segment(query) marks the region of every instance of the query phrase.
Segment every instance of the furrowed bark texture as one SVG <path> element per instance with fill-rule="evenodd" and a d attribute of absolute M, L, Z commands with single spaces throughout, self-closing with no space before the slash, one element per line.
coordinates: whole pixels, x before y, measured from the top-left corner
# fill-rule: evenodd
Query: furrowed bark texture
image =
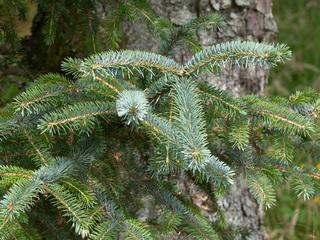
<path fill-rule="evenodd" d="M 217 13 L 226 17 L 226 26 L 222 27 L 220 31 L 206 32 L 201 32 L 198 36 L 204 47 L 208 47 L 221 42 L 236 40 L 245 40 L 259 42 L 272 42 L 276 38 L 274 33 L 277 29 L 271 11 L 271 0 L 151 0 L 154 9 L 158 15 L 167 17 L 175 24 L 180 25 L 193 18 L 204 14 Z M 250 239 L 262 239 L 266 238 L 266 233 L 263 226 L 263 207 L 258 205 L 250 193 L 245 182 L 240 177 L 231 188 L 228 194 L 217 202 L 225 212 L 229 224 L 248 227 L 255 231 Z M 235 67 L 222 71 L 220 75 L 203 76 L 198 79 L 204 81 L 219 88 L 227 91 L 233 95 L 238 96 L 248 94 L 263 94 L 269 73 L 268 69 L 255 66 L 256 67 L 244 68 Z M 127 36 L 123 48 L 138 49 L 150 51 L 156 51 L 157 47 L 156 42 L 152 41 L 152 37 L 145 34 L 144 29 L 131 25 L 126 28 L 125 32 Z M 190 185 L 181 178 L 178 184 L 183 191 L 190 195 L 193 200 L 205 210 L 206 202 L 206 198 L 198 195 Z M 180 49 L 177 55 L 176 60 L 182 63 L 186 62 L 192 54 L 184 49 Z M 156 212 L 149 209 L 148 212 L 141 211 L 141 215 L 148 215 L 150 218 Z M 189 239 L 184 236 L 174 236 L 169 239 Z M 208 212 L 208 218 L 214 218 L 214 214 Z"/>

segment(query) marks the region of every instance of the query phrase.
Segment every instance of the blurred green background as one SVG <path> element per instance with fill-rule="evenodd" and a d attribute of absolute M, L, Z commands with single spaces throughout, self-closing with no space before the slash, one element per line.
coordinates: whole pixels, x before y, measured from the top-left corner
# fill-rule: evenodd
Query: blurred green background
<path fill-rule="evenodd" d="M 285 43 L 289 46 L 293 53 L 291 60 L 276 68 L 271 69 L 269 81 L 265 94 L 269 96 L 273 95 L 278 96 L 288 96 L 292 93 L 301 89 L 313 88 L 320 93 L 320 0 L 273 0 L 273 12 L 274 18 L 278 26 L 277 42 L 281 43 Z M 277 191 L 277 205 L 266 212 L 265 219 L 265 225 L 270 239 L 279 240 L 289 240 L 320 239 L 320 207 L 319 198 L 305 201 L 302 198 L 298 199 L 288 184 L 287 188 Z M 306 156 L 301 156 L 297 158 L 301 166 L 313 164 Z M 320 162 L 316 165 L 320 169 Z"/>
<path fill-rule="evenodd" d="M 310 87 L 320 91 L 320 0 L 273 0 L 273 12 L 274 18 L 278 26 L 277 42 L 285 43 L 289 46 L 293 53 L 293 57 L 284 65 L 271 69 L 271 74 L 269 80 L 269 84 L 266 91 L 267 95 L 289 96 L 292 93 L 299 89 L 304 89 Z"/>

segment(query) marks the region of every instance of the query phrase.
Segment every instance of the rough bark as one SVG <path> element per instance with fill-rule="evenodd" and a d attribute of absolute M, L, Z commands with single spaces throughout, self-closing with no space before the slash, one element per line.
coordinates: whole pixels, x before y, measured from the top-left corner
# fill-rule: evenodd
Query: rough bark
<path fill-rule="evenodd" d="M 198 37 L 205 48 L 220 42 L 236 40 L 244 40 L 260 42 L 272 42 L 276 38 L 274 33 L 277 29 L 271 11 L 271 0 L 151 0 L 154 10 L 161 16 L 167 17 L 176 24 L 180 25 L 193 18 L 205 14 L 214 13 L 218 13 L 226 17 L 226 25 L 220 31 L 208 32 L 201 32 Z M 239 178 L 225 197 L 219 200 L 219 204 L 225 212 L 229 224 L 248 227 L 255 231 L 250 239 L 263 239 L 267 236 L 263 226 L 263 211 L 262 206 L 259 206 L 248 190 L 247 186 L 243 179 Z M 233 95 L 238 96 L 246 94 L 263 94 L 269 73 L 268 69 L 255 66 L 256 67 L 244 68 L 234 67 L 229 69 L 225 69 L 220 75 L 202 76 L 199 80 L 204 81 L 219 88 L 227 91 Z M 127 38 L 124 48 L 141 49 L 151 51 L 155 51 L 157 45 L 148 34 L 142 33 L 139 27 L 134 27 L 130 25 L 126 30 Z M 180 187 L 186 192 L 201 206 L 205 206 L 206 199 L 196 195 L 190 186 L 180 179 Z M 184 62 L 190 58 L 190 53 L 184 49 L 181 49 L 177 56 L 177 61 Z M 179 237 L 179 239 L 185 239 L 185 237 Z"/>

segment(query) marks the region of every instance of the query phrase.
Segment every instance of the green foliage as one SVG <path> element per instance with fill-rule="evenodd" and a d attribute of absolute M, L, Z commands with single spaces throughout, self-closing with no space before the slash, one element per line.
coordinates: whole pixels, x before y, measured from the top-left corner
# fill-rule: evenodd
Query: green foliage
<path fill-rule="evenodd" d="M 320 190 L 318 169 L 300 169 L 295 165 L 294 152 L 304 150 L 318 161 L 317 144 L 312 140 L 320 134 L 319 119 L 320 107 L 319 94 L 311 90 L 295 94 L 290 98 L 266 98 L 254 96 L 235 98 L 222 91 L 196 82 L 195 77 L 202 71 L 213 73 L 226 66 L 255 64 L 272 66 L 290 56 L 290 51 L 283 45 L 243 42 L 232 42 L 220 44 L 204 50 L 197 46 L 197 53 L 184 65 L 178 64 L 171 58 L 174 48 L 182 42 L 195 42 L 193 35 L 197 27 L 223 26 L 223 17 L 214 15 L 194 19 L 177 29 L 165 19 L 155 19 L 144 1 L 110 1 L 114 15 L 110 47 L 116 48 L 119 44 L 118 30 L 125 15 L 132 19 L 141 14 L 161 42 L 158 54 L 138 51 L 108 51 L 94 54 L 84 59 L 68 58 L 61 64 L 70 79 L 58 74 L 47 74 L 38 78 L 0 112 L 0 174 L 2 182 L 0 209 L 0 231 L 5 238 L 18 237 L 25 240 L 30 236 L 40 240 L 39 234 L 60 231 L 55 236 L 62 239 L 73 239 L 77 235 L 89 239 L 113 239 L 118 237 L 129 239 L 159 239 L 181 231 L 193 239 L 229 239 L 236 236 L 245 237 L 250 232 L 235 226 L 227 226 L 222 212 L 217 208 L 217 219 L 212 223 L 207 221 L 199 208 L 177 188 L 171 178 L 176 175 L 187 176 L 198 189 L 211 197 L 208 201 L 214 206 L 216 196 L 221 196 L 233 183 L 236 177 L 243 175 L 252 193 L 260 204 L 270 207 L 275 203 L 275 187 L 281 185 L 292 175 L 292 184 L 298 196 L 306 198 L 318 196 Z M 136 214 L 137 209 L 144 209 L 142 198 L 149 198 L 161 211 L 156 219 L 142 221 Z M 64 10 L 57 5 L 49 15 L 46 43 L 51 45 L 53 36 L 58 12 Z M 275 151 L 270 147 L 275 143 Z M 65 4 L 64 0 L 56 3 Z"/>
<path fill-rule="evenodd" d="M 272 70 L 270 76 L 270 81 L 266 89 L 266 93 L 269 95 L 288 96 L 293 92 L 302 89 L 312 88 L 319 92 L 320 88 L 319 82 L 320 64 L 320 57 L 318 53 L 320 50 L 320 29 L 317 27 L 320 20 L 319 12 L 320 8 L 320 1 L 304 0 L 283 0 L 281 1 L 274 1 L 273 6 L 273 15 L 278 27 L 277 40 L 281 42 L 286 42 L 290 47 L 293 53 L 292 58 L 283 68 L 277 68 Z"/>
<path fill-rule="evenodd" d="M 319 74 L 320 58 L 318 53 L 320 50 L 320 29 L 317 27 L 320 19 L 319 13 L 320 5 L 320 1 L 304 0 L 283 0 L 281 1 L 273 1 L 272 12 L 278 28 L 277 37 L 277 41 L 287 43 L 293 52 L 291 60 L 284 66 L 280 68 L 275 68 L 270 71 L 269 83 L 266 88 L 265 94 L 272 96 L 288 96 L 293 92 L 305 89 L 312 88 L 319 92 L 320 88 L 319 81 Z M 320 238 L 320 207 L 318 198 L 308 200 L 304 202 L 291 201 L 296 194 L 290 185 L 276 193 L 280 196 L 275 207 L 266 212 L 264 219 L 268 233 L 274 239 L 296 240 L 305 239 L 316 239 Z M 315 167 L 317 163 L 313 161 L 302 151 L 299 155 L 294 155 L 295 159 L 299 159 L 299 164 L 303 164 L 311 167 Z M 316 154 L 316 143 L 309 144 L 305 143 L 305 147 L 309 146 L 310 151 L 312 151 Z M 300 109 L 307 112 L 311 111 L 306 107 Z M 315 159 L 315 155 L 311 158 Z"/>
<path fill-rule="evenodd" d="M 111 0 L 107 1 L 101 0 L 96 1 L 90 0 L 58 0 L 53 2 L 50 0 L 40 0 L 36 1 L 26 0 L 13 1 L 5 0 L 0 3 L 0 13 L 1 17 L 0 28 L 0 105 L 5 104 L 21 91 L 23 91 L 26 83 L 43 73 L 62 71 L 58 66 L 64 58 L 72 56 L 83 57 L 89 54 L 96 53 L 106 49 L 119 50 L 123 44 L 123 22 L 136 22 L 138 21 L 149 29 L 155 37 L 162 39 L 166 37 L 169 30 L 163 26 L 164 19 L 157 17 L 146 0 L 122 1 L 124 0 Z M 31 29 L 32 36 L 24 37 L 30 33 L 21 33 L 21 28 L 30 28 L 29 25 L 33 20 L 33 25 Z M 34 11 L 36 16 L 29 16 L 30 9 Z M 101 29 L 106 30 L 102 33 Z M 102 14 L 106 16 L 101 18 Z"/>

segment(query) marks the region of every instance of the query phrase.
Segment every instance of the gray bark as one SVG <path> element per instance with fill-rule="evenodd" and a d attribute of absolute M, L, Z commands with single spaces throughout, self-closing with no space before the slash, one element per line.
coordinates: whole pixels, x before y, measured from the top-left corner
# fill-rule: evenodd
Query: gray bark
<path fill-rule="evenodd" d="M 274 41 L 277 28 L 272 16 L 271 7 L 271 0 L 151 0 L 154 10 L 161 16 L 167 17 L 175 24 L 180 25 L 193 18 L 204 14 L 217 13 L 226 17 L 226 26 L 222 27 L 220 31 L 206 32 L 201 32 L 198 37 L 205 48 L 221 42 L 236 40 L 245 40 L 259 42 L 270 42 Z M 262 239 L 266 238 L 266 233 L 263 226 L 263 207 L 259 206 L 248 190 L 247 185 L 240 177 L 231 188 L 228 194 L 217 202 L 225 212 L 229 224 L 248 227 L 255 231 L 250 239 Z M 199 79 L 226 91 L 235 96 L 247 94 L 263 94 L 267 81 L 269 73 L 268 69 L 255 66 L 256 67 L 243 68 L 235 67 L 223 70 L 220 75 L 203 76 Z M 156 41 L 152 41 L 152 37 L 147 34 L 141 32 L 141 28 L 130 25 L 126 29 L 127 39 L 124 48 L 139 49 L 151 51 L 155 51 L 157 47 Z M 206 197 L 197 195 L 193 188 L 180 179 L 179 184 L 180 188 L 189 195 L 200 206 L 206 206 Z M 176 60 L 183 63 L 190 58 L 191 54 L 182 48 L 177 55 Z M 188 239 L 182 236 L 180 237 L 173 237 L 170 239 Z M 209 219 L 214 217 L 213 213 L 208 212 Z M 148 215 L 157 214 L 149 209 Z"/>

